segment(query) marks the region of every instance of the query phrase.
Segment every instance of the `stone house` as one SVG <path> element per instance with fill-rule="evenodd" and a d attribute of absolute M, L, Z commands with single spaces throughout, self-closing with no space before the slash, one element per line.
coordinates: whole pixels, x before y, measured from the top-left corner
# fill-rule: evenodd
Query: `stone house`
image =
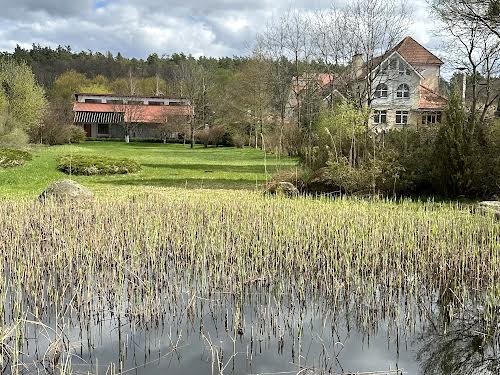
<path fill-rule="evenodd" d="M 408 125 L 434 124 L 441 122 L 441 114 L 447 104 L 447 100 L 440 92 L 440 70 L 443 62 L 411 37 L 406 37 L 390 51 L 367 62 L 363 61 L 362 55 L 354 55 L 350 71 L 352 76 L 349 85 L 362 104 L 368 104 L 372 109 L 369 124 L 370 128 L 377 132 L 393 128 L 401 128 Z"/>
<path fill-rule="evenodd" d="M 130 139 L 143 140 L 164 140 L 176 135 L 177 130 L 174 125 L 188 124 L 193 114 L 193 110 L 190 100 L 185 98 L 124 96 L 102 94 L 80 93 L 75 95 L 75 102 L 73 108 L 75 125 L 83 127 L 88 138 L 125 139 L 127 135 Z"/>

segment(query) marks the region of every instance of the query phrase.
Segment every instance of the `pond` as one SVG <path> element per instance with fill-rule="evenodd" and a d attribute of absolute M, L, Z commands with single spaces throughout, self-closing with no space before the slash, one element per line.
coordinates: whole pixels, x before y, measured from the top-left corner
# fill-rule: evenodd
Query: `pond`
<path fill-rule="evenodd" d="M 0 366 L 3 374 L 240 374 L 414 374 L 433 375 L 478 374 L 491 375 L 500 373 L 500 281 L 499 273 L 500 225 L 491 218 L 473 215 L 465 208 L 444 205 L 382 202 L 374 204 L 344 200 L 281 200 L 243 193 L 228 201 L 216 201 L 205 196 L 187 200 L 182 196 L 97 202 L 83 206 L 4 201 L 0 206 L 0 247 Z"/>
<path fill-rule="evenodd" d="M 19 373 L 58 373 L 66 367 L 75 373 L 196 374 L 464 374 L 495 374 L 500 368 L 500 348 L 498 340 L 487 339 L 477 311 L 462 311 L 462 316 L 451 323 L 436 298 L 436 293 L 429 296 L 433 301 L 399 300 L 393 296 L 350 296 L 333 301 L 319 295 L 302 300 L 294 294 L 280 294 L 270 285 L 253 285 L 242 295 L 226 292 L 208 294 L 200 290 L 186 290 L 176 295 L 156 295 L 164 303 L 153 311 L 147 306 L 125 304 L 120 308 L 112 307 L 94 297 L 91 311 L 67 309 L 62 315 L 53 311 L 48 320 L 38 322 L 34 316 L 26 316 L 19 360 Z"/>

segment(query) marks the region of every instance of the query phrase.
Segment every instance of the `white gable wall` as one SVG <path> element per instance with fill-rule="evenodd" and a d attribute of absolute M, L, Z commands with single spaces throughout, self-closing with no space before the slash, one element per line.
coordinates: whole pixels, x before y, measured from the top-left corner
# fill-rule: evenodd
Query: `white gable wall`
<path fill-rule="evenodd" d="M 439 90 L 440 68 L 440 66 L 435 64 L 431 65 L 420 65 L 415 67 L 424 78 L 421 83 L 424 86 L 436 92 L 440 91 Z"/>
<path fill-rule="evenodd" d="M 396 70 L 387 69 L 387 73 L 378 73 L 373 83 L 372 102 L 372 106 L 373 110 L 387 110 L 387 124 L 384 126 L 379 125 L 378 128 L 392 128 L 397 126 L 396 121 L 396 111 L 408 111 L 408 124 L 413 124 L 419 122 L 419 116 L 414 112 L 419 109 L 420 89 L 420 85 L 424 80 L 412 67 L 407 65 L 405 61 L 397 54 L 394 54 L 392 58 L 395 58 L 398 62 Z M 374 95 L 376 87 L 380 83 L 385 83 L 388 87 L 388 94 L 387 98 L 375 98 Z M 407 84 L 410 89 L 410 98 L 397 98 L 397 89 L 402 84 Z M 400 74 L 399 69 L 399 65 L 402 61 L 409 69 L 408 73 Z M 370 117 L 370 125 L 375 126 L 373 120 L 373 116 Z"/>

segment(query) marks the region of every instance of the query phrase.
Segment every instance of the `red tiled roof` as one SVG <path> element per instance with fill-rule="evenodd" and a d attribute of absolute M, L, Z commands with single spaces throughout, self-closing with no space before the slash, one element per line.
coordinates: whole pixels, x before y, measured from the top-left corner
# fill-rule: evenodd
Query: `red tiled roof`
<path fill-rule="evenodd" d="M 391 55 L 395 52 L 397 52 L 411 65 L 416 69 L 416 66 L 421 65 L 440 65 L 444 64 L 443 61 L 438 58 L 411 37 L 407 36 L 393 48 L 383 55 L 375 57 L 371 60 L 371 68 L 375 68 Z M 363 68 L 363 72 L 359 78 L 363 78 L 366 76 L 368 69 L 368 63 L 364 63 Z"/>
<path fill-rule="evenodd" d="M 319 88 L 323 88 L 333 82 L 335 78 L 334 74 L 324 73 L 315 73 L 308 76 L 304 76 L 306 75 L 299 76 L 299 85 L 296 84 L 296 77 L 292 78 L 293 85 L 293 89 L 295 93 L 300 93 L 305 88 L 308 83 L 316 81 L 319 86 Z"/>
<path fill-rule="evenodd" d="M 447 99 L 428 88 L 424 86 L 420 85 L 419 109 L 434 110 L 439 110 L 444 109 L 447 105 Z"/>
<path fill-rule="evenodd" d="M 442 65 L 443 61 L 438 58 L 419 43 L 411 37 L 407 36 L 397 45 L 392 49 L 391 53 L 396 51 L 409 63 L 413 65 L 425 65 L 429 64 Z"/>
<path fill-rule="evenodd" d="M 125 119 L 127 122 L 146 123 L 162 123 L 166 122 L 168 116 L 189 116 L 192 112 L 192 107 L 188 105 L 175 105 L 159 106 L 123 104 L 109 104 L 87 103 L 75 102 L 73 109 L 74 112 L 90 112 L 113 113 L 125 113 Z"/>

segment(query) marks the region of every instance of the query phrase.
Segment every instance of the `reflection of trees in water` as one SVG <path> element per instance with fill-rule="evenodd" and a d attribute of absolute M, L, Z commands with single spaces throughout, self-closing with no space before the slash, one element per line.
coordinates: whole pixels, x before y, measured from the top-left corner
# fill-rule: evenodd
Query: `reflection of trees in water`
<path fill-rule="evenodd" d="M 449 318 L 451 314 L 449 301 L 444 302 L 441 298 L 440 311 L 433 317 L 429 317 L 432 321 L 430 326 L 424 330 L 420 339 L 421 343 L 417 358 L 421 362 L 422 374 L 427 375 L 471 375 L 482 374 L 487 375 L 500 374 L 500 316 L 500 306 L 492 321 L 487 322 L 483 319 L 478 307 L 468 307 L 460 312 L 460 317 Z"/>

